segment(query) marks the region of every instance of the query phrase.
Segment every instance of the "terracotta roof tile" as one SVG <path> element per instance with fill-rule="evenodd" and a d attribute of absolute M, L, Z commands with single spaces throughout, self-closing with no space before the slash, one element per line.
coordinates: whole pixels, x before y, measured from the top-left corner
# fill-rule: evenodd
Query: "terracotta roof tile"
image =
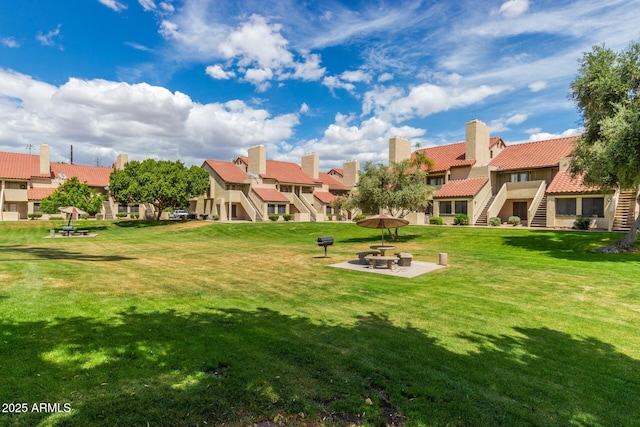
<path fill-rule="evenodd" d="M 451 180 L 446 183 L 434 194 L 434 198 L 455 197 L 472 197 L 476 195 L 488 181 L 488 178 L 482 177 L 483 178 L 478 178 L 455 180 Z"/>
<path fill-rule="evenodd" d="M 313 193 L 316 198 L 322 202 L 322 203 L 327 204 L 331 203 L 335 197 L 334 195 L 328 192 L 316 191 Z"/>
<path fill-rule="evenodd" d="M 51 169 L 54 177 L 59 178 L 63 176 L 67 179 L 74 177 L 77 177 L 81 183 L 86 182 L 88 186 L 95 187 L 104 187 L 108 185 L 110 175 L 113 169 L 109 167 L 92 166 L 61 163 L 51 163 Z"/>
<path fill-rule="evenodd" d="M 267 179 L 272 179 L 281 183 L 316 185 L 316 181 L 304 173 L 299 165 L 295 163 L 289 162 L 270 160 L 266 160 L 266 173 L 261 175 L 262 178 Z M 248 156 L 240 156 L 236 159 L 248 166 Z"/>
<path fill-rule="evenodd" d="M 422 152 L 427 158 L 431 159 L 434 163 L 433 167 L 430 170 L 430 172 L 442 172 L 448 170 L 452 167 L 471 165 L 475 163 L 475 160 L 466 160 L 466 144 L 463 142 L 457 143 L 445 145 L 417 150 L 411 154 L 413 158 L 418 152 Z"/>
<path fill-rule="evenodd" d="M 241 169 L 237 165 L 232 162 L 223 161 L 217 160 L 206 160 L 205 163 L 218 174 L 223 181 L 233 183 L 244 183 L 248 179 L 248 175 Z"/>
<path fill-rule="evenodd" d="M 346 187 L 339 181 L 327 173 L 319 173 L 319 181 L 326 185 L 328 185 L 330 190 L 346 190 Z"/>
<path fill-rule="evenodd" d="M 266 188 L 253 188 L 253 191 L 259 196 L 262 201 L 267 202 L 283 202 L 290 203 L 289 199 L 283 194 L 276 189 Z"/>
<path fill-rule="evenodd" d="M 328 174 L 332 174 L 330 173 L 333 172 L 338 175 L 342 177 L 344 176 L 344 170 L 341 168 L 332 168 L 329 172 L 328 170 Z"/>
<path fill-rule="evenodd" d="M 40 174 L 40 159 L 39 155 L 22 154 L 18 153 L 0 152 L 0 178 L 13 179 L 29 179 L 33 177 L 50 177 L 50 174 Z"/>
<path fill-rule="evenodd" d="M 38 187 L 34 188 L 31 188 L 27 190 L 27 196 L 28 200 L 41 200 L 45 197 L 51 194 L 55 191 L 56 188 L 51 187 L 47 188 Z"/>
<path fill-rule="evenodd" d="M 509 170 L 535 168 L 557 166 L 562 158 L 570 156 L 574 146 L 574 142 L 578 137 L 573 137 L 561 138 L 518 144 L 508 146 L 490 162 L 490 165 L 495 167 L 500 170 Z"/>
<path fill-rule="evenodd" d="M 557 173 L 553 180 L 547 189 L 547 194 L 568 193 L 600 193 L 603 191 L 598 187 L 592 186 L 588 186 L 583 183 L 583 175 L 579 175 L 574 178 L 570 172 L 562 171 Z"/>

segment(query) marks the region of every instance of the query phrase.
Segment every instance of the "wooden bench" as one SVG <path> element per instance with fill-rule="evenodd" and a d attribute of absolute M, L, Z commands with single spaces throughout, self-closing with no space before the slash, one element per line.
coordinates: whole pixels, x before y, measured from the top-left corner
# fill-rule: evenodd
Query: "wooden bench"
<path fill-rule="evenodd" d="M 398 257 L 398 266 L 409 267 L 411 266 L 413 256 L 414 255 L 407 253 L 398 252 L 394 254 Z"/>
<path fill-rule="evenodd" d="M 359 262 L 362 264 L 368 264 L 368 262 L 365 258 L 368 256 L 375 256 L 380 255 L 380 251 L 364 251 L 362 252 L 358 252 L 357 254 L 359 258 Z"/>
<path fill-rule="evenodd" d="M 369 263 L 369 268 L 375 268 L 379 264 L 385 265 L 389 269 L 395 269 L 395 262 L 399 259 L 395 256 L 381 256 L 369 255 L 365 256 L 365 260 Z"/>

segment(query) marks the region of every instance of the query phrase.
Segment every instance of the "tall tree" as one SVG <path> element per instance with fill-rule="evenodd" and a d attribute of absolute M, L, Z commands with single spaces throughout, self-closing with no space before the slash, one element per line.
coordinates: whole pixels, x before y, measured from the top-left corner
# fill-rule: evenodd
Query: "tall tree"
<path fill-rule="evenodd" d="M 71 177 L 57 188 L 52 194 L 43 198 L 40 204 L 40 210 L 46 213 L 53 214 L 58 212 L 58 208 L 62 207 L 73 206 L 78 208 L 92 215 L 100 211 L 105 200 L 105 196 L 99 193 L 94 189 L 90 188 L 86 183 L 81 183 L 77 177 Z"/>
<path fill-rule="evenodd" d="M 638 190 L 640 183 L 640 43 L 632 42 L 624 51 L 616 53 L 603 45 L 594 46 L 591 52 L 585 52 L 580 62 L 580 70 L 571 85 L 571 94 L 583 116 L 585 131 L 583 135 L 578 141 L 572 155 L 571 169 L 574 174 L 584 174 L 585 183 L 612 189 L 617 188 Z M 633 251 L 640 227 L 640 214 L 633 224 L 630 231 L 623 239 L 608 247 L 601 248 L 602 251 Z"/>
<path fill-rule="evenodd" d="M 208 186 L 208 173 L 202 168 L 195 166 L 188 168 L 180 161 L 168 161 L 147 159 L 141 162 L 135 161 L 128 162 L 123 169 L 113 171 L 110 176 L 109 188 L 115 199 L 120 203 L 150 203 L 156 208 L 157 221 L 166 207 L 183 208 L 188 206 L 190 198 L 203 194 Z"/>

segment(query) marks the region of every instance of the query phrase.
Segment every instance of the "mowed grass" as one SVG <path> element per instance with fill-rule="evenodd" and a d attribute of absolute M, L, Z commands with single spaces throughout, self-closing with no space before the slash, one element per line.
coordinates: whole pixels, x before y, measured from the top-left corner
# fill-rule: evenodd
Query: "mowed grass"
<path fill-rule="evenodd" d="M 279 223 L 239 224 L 192 222 L 85 222 L 81 226 L 99 234 L 97 238 L 47 239 L 50 222 L 0 223 L 0 400 L 3 404 L 0 425 L 40 426 L 195 426 L 212 425 L 243 426 L 269 421 L 272 425 L 537 426 L 640 426 L 640 254 L 604 255 L 593 252 L 596 247 L 619 238 L 620 234 L 533 230 L 521 228 L 403 227 L 396 246 L 419 260 L 435 262 L 439 252 L 448 252 L 450 267 L 412 279 L 399 278 L 330 268 L 330 264 L 356 259 L 355 253 L 378 241 L 380 232 L 346 224 Z M 333 235 L 336 241 L 327 258 L 314 241 L 320 236 Z"/>

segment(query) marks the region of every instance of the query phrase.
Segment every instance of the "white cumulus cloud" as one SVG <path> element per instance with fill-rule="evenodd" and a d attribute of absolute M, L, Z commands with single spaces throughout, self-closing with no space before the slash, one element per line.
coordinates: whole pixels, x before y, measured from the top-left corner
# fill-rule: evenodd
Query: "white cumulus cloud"
<path fill-rule="evenodd" d="M 525 13 L 529 8 L 529 0 L 508 0 L 502 4 L 499 10 L 500 14 L 507 18 L 514 18 L 519 16 Z"/>
<path fill-rule="evenodd" d="M 126 5 L 116 0 L 98 0 L 100 3 L 117 12 L 127 9 Z"/>
<path fill-rule="evenodd" d="M 215 79 L 220 80 L 226 80 L 235 77 L 235 73 L 231 71 L 225 71 L 219 64 L 207 66 L 205 70 L 206 74 Z"/>

